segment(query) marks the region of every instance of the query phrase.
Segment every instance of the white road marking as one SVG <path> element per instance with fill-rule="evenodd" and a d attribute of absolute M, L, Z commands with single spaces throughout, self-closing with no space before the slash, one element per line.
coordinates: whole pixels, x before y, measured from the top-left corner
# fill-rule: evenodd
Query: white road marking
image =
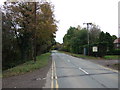
<path fill-rule="evenodd" d="M 56 81 L 57 80 L 57 76 L 55 76 Z"/>
<path fill-rule="evenodd" d="M 90 74 L 84 70 L 83 69 L 79 67 L 79 69 L 85 73 L 86 74 Z"/>
<path fill-rule="evenodd" d="M 36 80 L 41 80 L 41 78 L 37 78 Z"/>
<path fill-rule="evenodd" d="M 49 74 L 48 75 L 49 71 L 47 74 L 47 78 Z"/>
<path fill-rule="evenodd" d="M 70 62 L 70 60 L 67 61 Z"/>

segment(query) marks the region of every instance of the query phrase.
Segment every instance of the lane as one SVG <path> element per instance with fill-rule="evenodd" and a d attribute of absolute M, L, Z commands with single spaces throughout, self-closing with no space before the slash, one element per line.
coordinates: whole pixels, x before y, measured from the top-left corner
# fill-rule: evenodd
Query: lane
<path fill-rule="evenodd" d="M 89 61 L 81 59 L 74 57 L 71 56 L 63 53 L 60 53 L 56 51 L 55 50 L 52 54 L 52 58 L 53 62 L 55 62 L 56 71 L 55 72 L 56 74 L 59 87 L 60 88 L 118 88 L 118 73 L 111 70 L 105 68 L 99 65 Z"/>
<path fill-rule="evenodd" d="M 107 69 L 100 65 L 96 64 L 95 64 L 92 62 L 81 59 L 75 58 L 70 56 L 66 57 L 74 61 L 71 62 L 73 63 L 75 63 L 73 64 L 81 67 L 90 74 L 90 75 L 93 79 L 98 81 L 98 82 L 103 84 L 105 86 L 109 88 L 114 88 L 118 87 L 118 73 L 115 72 L 111 70 Z"/>

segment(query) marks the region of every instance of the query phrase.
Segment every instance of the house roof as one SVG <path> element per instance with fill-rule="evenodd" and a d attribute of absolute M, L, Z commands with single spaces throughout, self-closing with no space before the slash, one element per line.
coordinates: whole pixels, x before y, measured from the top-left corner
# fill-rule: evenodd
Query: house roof
<path fill-rule="evenodd" d="M 113 43 L 120 43 L 120 38 L 116 38 L 118 39 L 115 39 Z"/>

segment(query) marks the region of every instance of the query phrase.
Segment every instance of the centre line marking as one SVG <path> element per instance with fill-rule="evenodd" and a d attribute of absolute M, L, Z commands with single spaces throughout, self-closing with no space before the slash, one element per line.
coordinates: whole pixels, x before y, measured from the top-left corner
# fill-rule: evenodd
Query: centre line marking
<path fill-rule="evenodd" d="M 79 67 L 79 69 L 85 73 L 86 74 L 90 74 L 84 70 L 83 69 Z"/>

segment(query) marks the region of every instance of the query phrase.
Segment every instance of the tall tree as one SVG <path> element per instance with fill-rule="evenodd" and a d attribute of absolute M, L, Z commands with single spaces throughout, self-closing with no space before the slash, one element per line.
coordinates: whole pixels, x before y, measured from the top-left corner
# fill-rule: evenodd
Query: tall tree
<path fill-rule="evenodd" d="M 95 43 L 96 43 L 99 37 L 99 35 L 101 31 L 98 25 L 93 24 L 90 30 L 90 34 L 89 32 L 90 36 L 89 34 L 90 38 L 90 44 Z"/>
<path fill-rule="evenodd" d="M 68 33 L 64 36 L 63 40 L 64 44 L 64 48 L 67 50 L 65 51 L 69 51 L 75 53 L 82 53 L 83 51 L 83 50 L 82 46 L 86 44 L 87 44 L 87 30 L 86 29 L 82 29 L 80 30 L 74 27 L 70 27 L 67 32 Z"/>
<path fill-rule="evenodd" d="M 40 54 L 49 51 L 54 42 L 55 34 L 57 30 L 57 27 L 56 22 L 57 22 L 54 17 L 54 9 L 53 5 L 47 2 L 36 3 L 34 2 L 13 2 L 9 3 L 10 2 L 6 3 L 5 4 L 3 8 L 4 8 L 4 13 L 5 19 L 3 23 L 4 24 L 5 22 L 4 28 L 8 23 L 7 19 L 8 21 L 9 19 L 9 27 L 6 29 L 3 29 L 3 36 L 7 37 L 6 40 L 9 40 L 9 37 L 5 36 L 7 34 L 5 30 L 7 30 L 8 34 L 14 34 L 11 36 L 16 44 L 15 45 L 17 45 L 17 50 L 21 51 L 20 52 L 19 55 L 21 55 L 19 61 L 25 62 L 27 60 L 32 59 L 36 61 L 35 59 L 37 54 Z M 5 46 L 5 48 L 10 45 L 8 45 L 6 43 L 6 47 L 4 44 L 3 47 Z M 13 43 L 11 46 L 12 47 L 14 47 L 14 45 Z M 8 58 L 10 57 L 6 56 L 4 57 Z M 4 50 L 5 52 L 6 54 L 6 50 Z M 10 15 L 7 17 L 5 16 Z M 10 49 L 9 47 L 8 51 Z M 14 50 L 15 52 L 16 50 L 16 49 Z M 10 42 L 12 43 L 14 42 Z M 35 48 L 36 46 L 36 50 Z M 34 59 L 33 57 L 34 55 Z"/>
<path fill-rule="evenodd" d="M 107 44 L 107 50 L 110 50 L 110 52 L 113 48 L 114 47 L 113 42 L 115 40 L 116 36 L 112 36 L 107 32 L 105 33 L 102 31 L 99 36 L 99 41 L 98 39 L 99 44 L 101 42 L 106 42 Z"/>
<path fill-rule="evenodd" d="M 70 43 L 72 38 L 75 37 L 76 33 L 77 34 L 78 29 L 74 27 L 70 27 L 67 32 L 67 34 L 65 34 L 64 38 L 63 36 L 64 47 L 66 51 L 70 51 Z"/>

